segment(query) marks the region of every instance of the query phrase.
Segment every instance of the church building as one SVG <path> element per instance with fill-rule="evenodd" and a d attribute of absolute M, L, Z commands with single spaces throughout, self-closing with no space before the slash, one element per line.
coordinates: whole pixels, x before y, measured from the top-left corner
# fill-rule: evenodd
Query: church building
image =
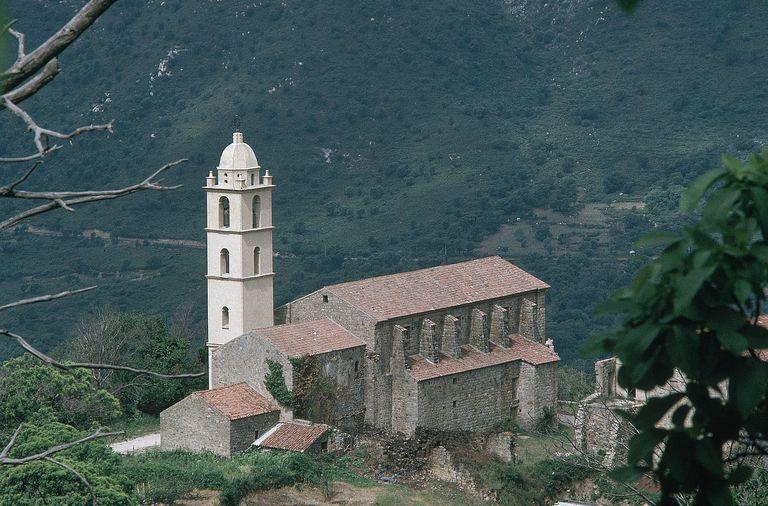
<path fill-rule="evenodd" d="M 556 406 L 556 369 L 559 358 L 545 332 L 545 296 L 549 285 L 498 256 L 327 286 L 276 309 L 273 302 L 272 191 L 275 187 L 268 169 L 263 174 L 253 151 L 237 131 L 231 144 L 224 149 L 217 170 L 206 177 L 209 390 L 218 394 L 193 393 L 209 403 L 182 401 L 161 414 L 161 435 L 174 433 L 173 443 L 163 448 L 200 448 L 200 442 L 183 444 L 184 427 L 201 424 L 200 413 L 176 409 L 181 403 L 215 409 L 215 396 L 225 396 L 230 407 L 247 387 L 249 403 L 256 402 L 265 414 L 279 408 L 282 423 L 291 422 L 298 407 L 275 394 L 274 373 L 281 370 L 286 391 L 306 388 L 302 375 L 310 363 L 327 391 L 320 403 L 295 414 L 352 432 L 367 426 L 412 437 L 418 429 L 453 431 L 487 431 L 508 417 L 529 428 Z M 257 442 L 265 439 L 252 434 L 243 436 Z M 325 432 L 307 428 L 305 433 Z M 237 396 L 228 391 L 237 386 Z"/>

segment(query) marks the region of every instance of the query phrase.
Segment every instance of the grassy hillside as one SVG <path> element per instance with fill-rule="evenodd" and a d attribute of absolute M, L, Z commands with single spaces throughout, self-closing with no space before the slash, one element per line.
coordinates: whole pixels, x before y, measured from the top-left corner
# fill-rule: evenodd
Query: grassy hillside
<path fill-rule="evenodd" d="M 64 73 L 28 106 L 30 112 L 58 128 L 117 119 L 116 133 L 83 138 L 48 160 L 38 180 L 41 187 L 108 187 L 134 180 L 165 161 L 185 157 L 191 161 L 165 178 L 186 185 L 178 192 L 137 196 L 33 221 L 33 225 L 66 232 L 63 237 L 42 237 L 23 232 L 0 235 L 0 286 L 7 298 L 97 281 L 103 288 L 79 299 L 10 315 L 10 324 L 51 346 L 65 337 L 82 312 L 100 304 L 166 314 L 191 304 L 202 335 L 205 297 L 203 250 L 82 239 L 81 230 L 97 228 L 122 237 L 204 240 L 203 178 L 229 140 L 235 113 L 263 166 L 270 169 L 276 181 L 276 296 L 279 304 L 326 283 L 499 253 L 552 284 L 548 326 L 562 356 L 574 361 L 579 341 L 605 323 L 590 317 L 591 308 L 632 273 L 643 257 L 629 254 L 634 239 L 653 222 L 674 224 L 666 208 L 605 210 L 593 228 L 579 219 L 591 204 L 606 204 L 627 194 L 638 202 L 685 183 L 714 164 L 722 151 L 745 153 L 765 144 L 766 87 L 760 70 L 766 64 L 759 1 L 734 0 L 701 7 L 689 0 L 647 0 L 632 17 L 619 12 L 610 0 L 576 0 L 550 3 L 509 0 L 484 2 L 372 0 L 296 1 L 122 0 L 63 55 Z M 80 5 L 81 1 L 11 0 L 6 8 L 32 43 L 45 37 Z M 2 154 L 28 152 L 29 144 L 15 119 L 4 115 Z M 507 224 L 513 227 L 505 240 L 495 240 Z M 556 227 L 572 222 L 568 232 Z"/>

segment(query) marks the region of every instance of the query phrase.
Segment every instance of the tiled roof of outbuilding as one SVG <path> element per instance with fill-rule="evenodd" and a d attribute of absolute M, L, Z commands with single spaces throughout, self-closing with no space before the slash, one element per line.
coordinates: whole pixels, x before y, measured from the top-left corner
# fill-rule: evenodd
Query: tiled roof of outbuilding
<path fill-rule="evenodd" d="M 262 447 L 295 451 L 302 452 L 306 450 L 329 430 L 329 426 L 321 424 L 309 424 L 293 422 L 282 422 L 271 433 L 265 434 L 265 437 L 257 441 L 257 444 Z"/>
<path fill-rule="evenodd" d="M 490 353 L 484 353 L 470 346 L 462 346 L 461 351 L 461 358 L 456 359 L 444 354 L 440 354 L 438 363 L 433 364 L 419 355 L 411 357 L 412 362 L 410 372 L 411 376 L 418 381 L 421 381 L 493 366 L 520 360 L 535 365 L 559 361 L 559 356 L 547 346 L 526 339 L 514 334 L 511 338 L 511 348 L 505 348 L 492 344 Z"/>
<path fill-rule="evenodd" d="M 259 394 L 244 382 L 233 385 L 209 390 L 194 392 L 200 397 L 231 420 L 239 419 L 275 411 L 279 411 L 279 409 L 273 406 L 269 400 Z"/>
<path fill-rule="evenodd" d="M 271 343 L 282 353 L 290 357 L 299 357 L 305 355 L 314 355 L 361 346 L 365 344 L 343 327 L 325 317 L 324 319 L 275 326 L 255 330 L 249 333 L 267 340 Z"/>
<path fill-rule="evenodd" d="M 493 256 L 470 261 L 332 285 L 324 288 L 379 321 L 416 314 L 528 292 L 538 289 L 547 289 L 549 285 L 498 256 Z"/>

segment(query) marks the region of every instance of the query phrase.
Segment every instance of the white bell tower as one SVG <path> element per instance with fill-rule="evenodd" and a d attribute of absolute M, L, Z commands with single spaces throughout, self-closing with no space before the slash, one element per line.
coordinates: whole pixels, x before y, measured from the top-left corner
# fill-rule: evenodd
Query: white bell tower
<path fill-rule="evenodd" d="M 208 321 L 209 389 L 212 383 L 211 354 L 213 349 L 253 329 L 274 326 L 273 303 L 273 284 L 272 217 L 271 196 L 274 185 L 268 170 L 262 175 L 252 147 L 243 142 L 243 133 L 234 132 L 232 142 L 222 152 L 216 176 L 210 171 L 204 189 L 207 195 L 207 257 Z"/>

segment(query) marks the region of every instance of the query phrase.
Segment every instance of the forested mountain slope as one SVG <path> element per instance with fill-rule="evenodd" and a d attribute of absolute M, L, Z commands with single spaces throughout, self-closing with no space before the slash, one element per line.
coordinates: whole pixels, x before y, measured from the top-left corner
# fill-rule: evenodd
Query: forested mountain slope
<path fill-rule="evenodd" d="M 204 240 L 203 178 L 230 139 L 235 114 L 261 162 L 276 178 L 276 295 L 278 304 L 328 283 L 498 253 L 552 284 L 548 324 L 561 356 L 572 361 L 583 338 L 604 323 L 591 317 L 591 308 L 632 273 L 642 254 L 629 254 L 634 240 L 655 223 L 675 226 L 674 197 L 680 186 L 715 164 L 724 150 L 743 154 L 765 145 L 766 89 L 762 1 L 707 2 L 646 0 L 632 16 L 619 12 L 611 0 L 534 1 L 268 0 L 122 0 L 62 56 L 63 74 L 26 106 L 37 118 L 59 129 L 116 118 L 116 133 L 89 135 L 50 157 L 37 181 L 44 188 L 112 187 L 136 180 L 166 161 L 186 157 L 191 162 L 169 173 L 165 182 L 185 184 L 178 192 L 144 194 L 38 220 L 31 224 L 65 233 L 60 237 L 41 237 L 22 230 L 0 236 L 0 290 L 9 298 L 98 282 L 102 289 L 80 298 L 13 314 L 15 327 L 50 346 L 66 337 L 81 314 L 98 305 L 168 314 L 188 305 L 201 332 L 205 314 L 204 249 L 81 238 L 80 231 L 95 228 L 123 237 Z M 33 43 L 47 36 L 83 3 L 79 0 L 10 0 L 5 11 Z M 16 118 L 3 114 L 1 155 L 27 153 L 31 144 Z M 632 205 L 602 207 L 618 198 Z"/>

